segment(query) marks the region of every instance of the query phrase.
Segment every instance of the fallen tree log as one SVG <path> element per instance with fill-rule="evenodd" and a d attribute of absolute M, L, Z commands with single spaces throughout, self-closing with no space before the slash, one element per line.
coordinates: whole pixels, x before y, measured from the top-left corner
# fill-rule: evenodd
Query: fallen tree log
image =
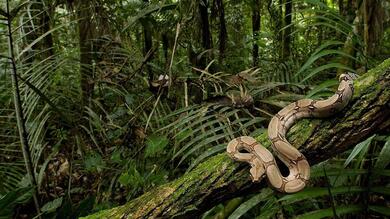
<path fill-rule="evenodd" d="M 171 182 L 160 186 L 129 202 L 122 206 L 102 211 L 86 217 L 87 219 L 97 218 L 189 218 L 196 217 L 216 204 L 251 192 L 255 192 L 266 186 L 265 180 L 257 184 L 252 183 L 249 176 L 249 166 L 239 162 L 235 162 L 228 157 L 225 152 L 208 159 L 193 170 Z M 288 134 L 289 141 L 303 152 L 311 165 L 318 163 L 349 149 L 373 134 L 386 131 L 390 128 L 390 58 L 378 66 L 356 80 L 354 96 L 345 110 L 328 119 L 304 119 L 298 122 L 291 128 Z M 265 146 L 270 145 L 265 133 L 256 139 Z"/>

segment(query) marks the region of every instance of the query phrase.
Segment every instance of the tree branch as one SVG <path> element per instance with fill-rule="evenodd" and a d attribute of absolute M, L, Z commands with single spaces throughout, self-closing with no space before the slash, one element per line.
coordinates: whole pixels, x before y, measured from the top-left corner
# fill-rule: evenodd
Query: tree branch
<path fill-rule="evenodd" d="M 102 211 L 86 218 L 170 218 L 174 217 L 189 218 L 199 215 L 217 203 L 251 192 L 259 191 L 263 187 L 267 186 L 265 180 L 257 184 L 252 183 L 249 176 L 249 169 L 248 165 L 233 161 L 224 152 L 208 159 L 193 170 L 173 181 L 158 187 L 133 200 L 122 206 Z M 322 120 L 314 119 L 305 119 L 298 122 L 289 130 L 288 139 L 294 145 L 299 146 L 312 165 L 325 160 L 354 146 L 371 135 L 382 131 L 390 127 L 390 59 L 389 59 L 356 80 L 354 97 L 344 111 L 331 118 Z M 257 138 L 265 147 L 270 145 L 267 136 L 263 134 Z"/>

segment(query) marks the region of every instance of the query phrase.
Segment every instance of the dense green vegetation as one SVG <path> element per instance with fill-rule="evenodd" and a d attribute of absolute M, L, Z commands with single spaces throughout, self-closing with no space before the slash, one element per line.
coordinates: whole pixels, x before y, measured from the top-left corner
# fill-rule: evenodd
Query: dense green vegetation
<path fill-rule="evenodd" d="M 196 167 L 208 158 L 225 151 L 227 142 L 240 135 L 263 136 L 271 117 L 290 102 L 305 98 L 325 98 L 333 94 L 338 83 L 337 76 L 347 71 L 362 75 L 390 57 L 390 0 L 186 0 L 178 1 L 130 0 L 126 1 L 104 0 L 37 0 L 17 1 L 3 0 L 0 4 L 0 159 L 0 218 L 76 218 L 121 205 L 163 184 L 171 182 Z M 390 122 L 385 119 L 383 128 L 347 152 L 312 167 L 313 177 L 308 188 L 296 194 L 284 195 L 267 189 L 257 193 L 246 194 L 215 204 L 197 217 L 207 218 L 322 218 L 326 217 L 355 218 L 381 218 L 390 216 L 389 198 Z"/>

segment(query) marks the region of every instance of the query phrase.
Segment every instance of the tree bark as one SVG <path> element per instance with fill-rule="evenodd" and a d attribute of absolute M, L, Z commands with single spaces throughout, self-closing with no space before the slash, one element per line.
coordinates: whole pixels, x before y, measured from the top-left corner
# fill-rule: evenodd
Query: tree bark
<path fill-rule="evenodd" d="M 283 0 L 279 0 L 277 6 L 273 0 L 267 0 L 267 6 L 268 12 L 271 18 L 272 19 L 270 19 L 273 32 L 275 36 L 276 36 L 274 42 L 273 40 L 274 50 L 278 52 L 277 53 L 278 57 L 277 60 L 281 61 L 282 57 L 283 37 L 282 31 L 280 31 L 283 26 Z"/>
<path fill-rule="evenodd" d="M 354 58 L 356 55 L 358 46 L 357 43 L 358 42 L 356 38 L 359 34 L 359 28 L 361 25 L 362 19 L 360 19 L 358 10 L 356 7 L 356 11 L 352 17 L 350 13 L 348 13 L 347 18 L 347 22 L 350 22 L 350 18 L 353 17 L 351 23 L 352 21 L 352 30 L 348 35 L 344 44 L 343 48 L 343 52 Z M 351 68 L 356 69 L 356 61 L 347 56 L 342 56 L 340 60 L 340 63 Z M 337 75 L 341 75 L 345 70 L 341 68 L 337 69 Z M 348 5 L 351 4 L 352 6 L 352 1 L 348 1 Z M 354 11 L 352 9 L 348 9 L 350 10 Z"/>
<path fill-rule="evenodd" d="M 285 59 L 289 57 L 291 53 L 291 43 L 292 23 L 292 8 L 293 0 L 286 0 L 285 5 L 285 11 L 284 24 L 285 28 L 283 32 L 283 48 L 282 53 L 283 51 L 282 58 L 283 59 Z"/>
<path fill-rule="evenodd" d="M 208 0 L 200 0 L 199 7 L 200 16 L 200 20 L 202 32 L 202 48 L 206 50 L 212 48 L 212 44 L 209 20 L 208 15 Z"/>
<path fill-rule="evenodd" d="M 378 54 L 380 45 L 384 30 L 385 13 L 380 0 L 364 0 L 362 10 L 363 10 L 364 30 L 363 36 L 365 47 L 364 51 L 366 56 L 374 57 Z"/>
<path fill-rule="evenodd" d="M 144 41 L 143 50 L 143 54 L 145 58 L 146 62 L 145 60 L 146 70 L 147 70 L 149 83 L 150 83 L 154 80 L 152 68 L 146 64 L 151 61 L 153 57 L 153 53 L 152 49 L 153 45 L 152 32 L 152 26 L 148 18 L 143 18 L 145 19 L 141 19 L 142 26 L 143 30 L 143 34 L 144 38 L 143 43 Z M 143 1 L 147 6 L 149 4 L 149 0 L 143 0 Z"/>
<path fill-rule="evenodd" d="M 342 17 L 343 16 L 345 15 L 344 10 L 344 0 L 338 0 L 339 13 Z"/>
<path fill-rule="evenodd" d="M 83 1 L 79 1 L 77 5 L 77 13 L 79 33 L 80 62 L 81 92 L 82 90 L 82 106 L 87 106 L 91 97 L 92 97 L 94 85 L 94 78 L 92 66 L 93 57 L 92 40 L 94 39 L 95 31 L 96 27 L 93 21 L 93 12 L 91 8 L 93 6 L 93 2 L 90 0 Z"/>
<path fill-rule="evenodd" d="M 253 42 L 252 53 L 253 61 L 253 65 L 255 68 L 258 64 L 259 51 L 259 47 L 257 43 L 258 38 L 260 29 L 261 17 L 260 11 L 261 9 L 261 0 L 253 0 L 252 5 L 252 26 Z"/>
<path fill-rule="evenodd" d="M 251 192 L 258 192 L 263 187 L 267 186 L 264 179 L 260 184 L 255 184 L 250 181 L 248 165 L 236 162 L 229 158 L 225 152 L 208 159 L 193 170 L 173 181 L 164 185 L 157 187 L 152 190 L 122 206 L 100 212 L 85 218 L 192 218 L 198 216 L 216 204 Z M 386 130 L 390 127 L 390 58 L 380 65 L 359 78 L 355 82 L 355 90 L 354 95 L 348 106 L 334 117 L 326 119 L 305 119 L 298 122 L 289 130 L 288 139 L 292 144 L 298 146 L 308 159 L 311 165 L 321 162 L 349 149 L 373 134 Z M 270 146 L 265 133 L 257 138 L 264 146 Z"/>
<path fill-rule="evenodd" d="M 212 47 L 212 37 L 210 29 L 209 17 L 208 10 L 208 0 L 200 0 L 198 5 L 199 9 L 199 19 L 201 30 L 202 40 L 201 42 L 203 51 L 204 50 L 210 50 Z M 209 60 L 211 51 L 207 51 L 203 56 L 199 58 L 199 62 L 197 66 L 197 67 L 202 69 L 206 67 Z"/>
<path fill-rule="evenodd" d="M 222 64 L 222 62 L 225 56 L 226 45 L 227 39 L 227 33 L 225 16 L 223 0 L 216 0 L 215 2 L 217 9 L 219 17 L 219 63 Z"/>

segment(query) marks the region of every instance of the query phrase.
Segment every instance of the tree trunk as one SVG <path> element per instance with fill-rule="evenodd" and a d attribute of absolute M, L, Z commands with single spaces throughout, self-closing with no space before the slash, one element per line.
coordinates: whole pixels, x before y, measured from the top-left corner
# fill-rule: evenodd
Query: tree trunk
<path fill-rule="evenodd" d="M 161 37 L 162 43 L 163 52 L 164 56 L 165 64 L 165 68 L 168 69 L 169 67 L 170 62 L 169 53 L 168 48 L 169 50 L 169 40 L 168 33 L 162 33 Z"/>
<path fill-rule="evenodd" d="M 378 53 L 381 40 L 383 36 L 383 29 L 385 18 L 385 14 L 384 10 L 382 6 L 382 1 L 378 0 L 363 0 L 363 4 L 362 11 L 363 9 L 364 31 L 363 36 L 365 47 L 365 55 L 371 57 L 375 57 Z"/>
<path fill-rule="evenodd" d="M 96 30 L 95 24 L 92 19 L 93 17 L 93 10 L 90 8 L 93 7 L 93 2 L 90 0 L 85 0 L 81 1 L 78 1 L 77 8 L 77 13 L 79 32 L 80 61 L 80 75 L 81 79 L 82 101 L 82 106 L 87 106 L 91 97 L 92 97 L 94 85 L 94 78 L 92 64 L 93 58 L 93 54 L 92 41 L 94 38 L 95 28 Z"/>
<path fill-rule="evenodd" d="M 346 19 L 346 20 L 348 23 L 352 23 L 355 17 L 357 8 L 357 5 L 359 0 L 348 0 L 347 3 L 346 7 L 344 8 Z"/>
<path fill-rule="evenodd" d="M 221 65 L 224 57 L 225 57 L 225 53 L 227 37 L 227 33 L 225 16 L 223 0 L 216 0 L 217 7 L 219 18 L 219 62 Z"/>
<path fill-rule="evenodd" d="M 283 46 L 282 53 L 283 51 L 282 58 L 283 59 L 285 59 L 289 57 L 291 53 L 291 43 L 292 23 L 292 10 L 293 0 L 286 0 L 285 5 L 285 9 L 284 26 L 285 28 L 283 32 Z"/>
<path fill-rule="evenodd" d="M 200 18 L 202 33 L 202 45 L 205 50 L 207 49 L 211 49 L 212 48 L 211 37 L 210 27 L 208 15 L 208 0 L 200 0 L 199 6 Z"/>
<path fill-rule="evenodd" d="M 276 53 L 275 56 L 278 55 L 278 60 L 281 60 L 283 52 L 282 53 L 283 35 L 281 30 L 283 26 L 283 0 L 279 0 L 278 5 L 275 5 L 274 1 L 272 0 L 267 0 L 267 7 L 269 14 L 271 17 L 270 22 L 271 20 L 272 29 L 276 39 L 273 42 L 274 49 L 273 50 L 277 51 L 277 55 Z"/>
<path fill-rule="evenodd" d="M 146 70 L 147 70 L 149 83 L 151 83 L 154 79 L 152 70 L 150 66 L 146 64 L 148 63 L 147 62 L 151 61 L 153 54 L 152 46 L 153 48 L 152 33 L 152 27 L 150 22 L 148 18 L 145 19 L 141 19 L 142 26 L 143 30 L 143 34 L 144 38 L 143 43 L 144 41 L 143 50 L 143 54 L 145 58 L 146 62 L 145 60 Z M 146 5 L 149 4 L 149 0 L 143 0 L 143 1 Z"/>
<path fill-rule="evenodd" d="M 208 0 L 200 0 L 199 3 L 199 11 L 200 21 L 202 40 L 202 46 L 203 50 L 209 50 L 212 48 L 212 36 L 211 36 L 209 20 L 208 15 Z M 209 51 L 202 55 L 202 56 L 199 61 L 199 65 L 196 67 L 202 68 L 202 69 L 206 67 L 209 60 L 210 55 L 210 51 Z"/>
<path fill-rule="evenodd" d="M 218 203 L 253 192 L 257 192 L 267 185 L 264 180 L 258 184 L 251 183 L 248 165 L 236 162 L 229 158 L 225 152 L 208 159 L 193 170 L 173 181 L 155 188 L 122 206 L 100 212 L 86 218 L 170 218 L 174 217 L 185 218 L 197 217 Z M 385 130 L 390 127 L 390 58 L 379 66 L 357 79 L 354 86 L 355 90 L 354 95 L 348 106 L 334 117 L 326 119 L 303 119 L 293 126 L 288 134 L 288 139 L 294 145 L 298 146 L 308 159 L 311 165 L 324 161 L 351 148 L 371 135 Z M 265 133 L 257 138 L 265 146 L 270 146 Z"/>
<path fill-rule="evenodd" d="M 339 13 L 342 17 L 343 16 L 345 15 L 344 10 L 344 0 L 338 0 L 338 3 Z"/>
<path fill-rule="evenodd" d="M 252 53 L 253 61 L 253 65 L 255 68 L 258 64 L 259 51 L 259 47 L 257 43 L 258 38 L 260 29 L 261 17 L 260 11 L 261 9 L 261 0 L 253 0 L 252 5 L 252 26 L 253 42 Z"/>
<path fill-rule="evenodd" d="M 359 28 L 361 25 L 361 20 L 359 16 L 359 10 L 356 9 L 353 17 L 348 11 L 347 20 L 349 23 L 352 16 L 353 21 L 352 26 L 352 30 L 348 35 L 344 44 L 343 48 L 343 52 L 349 55 L 349 57 L 347 56 L 342 56 L 340 62 L 342 64 L 346 66 L 351 68 L 356 69 L 356 61 L 350 57 L 354 57 L 356 56 L 358 46 L 357 44 L 358 42 L 356 38 L 359 34 Z M 337 69 L 337 75 L 341 75 L 345 70 L 341 68 Z M 348 1 L 348 5 L 352 5 L 353 1 Z M 353 11 L 354 10 L 349 8 L 349 11 Z M 357 7 L 358 2 L 355 2 Z"/>

